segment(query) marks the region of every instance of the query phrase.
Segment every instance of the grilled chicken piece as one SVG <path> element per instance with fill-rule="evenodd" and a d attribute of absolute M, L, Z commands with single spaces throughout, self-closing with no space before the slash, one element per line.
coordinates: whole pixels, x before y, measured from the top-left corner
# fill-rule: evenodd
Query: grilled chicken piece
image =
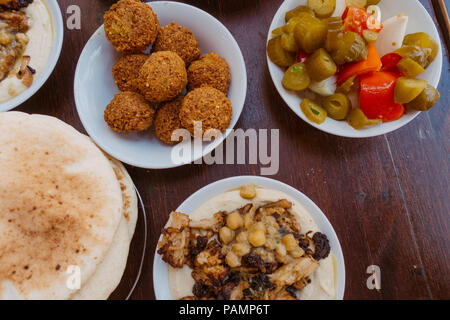
<path fill-rule="evenodd" d="M 189 225 L 191 228 L 205 230 L 212 230 L 212 231 L 217 233 L 224 225 L 227 214 L 226 212 L 218 212 L 214 214 L 213 218 L 202 219 L 197 221 L 191 221 Z"/>
<path fill-rule="evenodd" d="M 158 245 L 158 254 L 162 255 L 162 259 L 173 267 L 176 268 L 182 268 L 186 261 L 189 251 L 189 239 L 190 235 L 189 222 L 189 217 L 183 213 L 172 212 L 167 225 L 163 232 L 163 238 Z"/>
<path fill-rule="evenodd" d="M 273 274 L 269 275 L 270 280 L 279 288 L 281 287 L 290 286 L 299 281 L 309 276 L 319 267 L 319 263 L 313 259 L 308 257 L 303 258 L 299 258 L 288 264 L 284 265 L 277 270 Z"/>
<path fill-rule="evenodd" d="M 14 11 L 8 10 L 4 11 L 0 10 L 0 21 L 8 31 L 16 33 L 24 33 L 28 31 L 29 29 L 29 23 L 28 18 L 25 12 L 19 11 Z"/>
<path fill-rule="evenodd" d="M 234 287 L 229 296 L 229 300 L 243 300 L 244 296 L 243 291 L 248 288 L 249 288 L 250 285 L 249 285 L 248 281 L 240 281 L 238 285 Z"/>

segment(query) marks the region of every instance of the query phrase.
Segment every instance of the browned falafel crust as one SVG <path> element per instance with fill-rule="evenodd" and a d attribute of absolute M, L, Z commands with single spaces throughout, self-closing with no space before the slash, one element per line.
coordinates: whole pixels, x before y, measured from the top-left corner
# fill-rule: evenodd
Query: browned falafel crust
<path fill-rule="evenodd" d="M 155 52 L 158 51 L 172 51 L 178 54 L 184 61 L 187 65 L 196 60 L 200 57 L 201 51 L 198 41 L 192 31 L 178 24 L 172 22 L 165 26 L 160 28 L 158 34 L 157 38 L 153 47 Z"/>
<path fill-rule="evenodd" d="M 112 6 L 104 15 L 104 25 L 106 37 L 119 52 L 143 52 L 155 41 L 159 27 L 159 23 L 156 15 L 150 6 L 138 0 L 121 0 Z"/>
<path fill-rule="evenodd" d="M 230 125 L 232 117 L 232 108 L 231 101 L 227 98 L 223 92 L 211 87 L 201 87 L 189 92 L 184 99 L 180 111 L 180 119 L 183 127 L 186 128 L 194 137 L 194 122 L 201 122 L 202 126 L 202 133 L 210 129 L 216 129 L 224 132 Z"/>
<path fill-rule="evenodd" d="M 138 92 L 137 85 L 136 81 L 139 75 L 140 70 L 149 56 L 145 54 L 130 54 L 128 55 L 123 55 L 119 58 L 114 66 L 113 65 L 112 71 L 115 82 L 117 86 L 120 91 L 129 91 Z"/>
<path fill-rule="evenodd" d="M 182 128 L 181 121 L 179 117 L 180 110 L 184 97 L 180 96 L 174 100 L 167 102 L 163 103 L 158 109 L 156 114 L 154 123 L 156 136 L 157 136 L 159 140 L 167 144 L 175 144 L 182 141 L 172 141 L 172 135 L 175 130 Z"/>
<path fill-rule="evenodd" d="M 176 53 L 169 51 L 161 51 L 151 54 L 150 56 L 141 68 L 138 80 L 138 88 L 148 101 L 155 102 L 160 102 L 172 100 L 180 94 L 187 85 L 187 74 L 184 61 Z"/>
<path fill-rule="evenodd" d="M 147 130 L 152 124 L 155 112 L 154 108 L 139 94 L 134 92 L 121 92 L 115 96 L 111 102 L 106 108 L 104 112 L 104 120 L 112 130 L 121 133 L 133 133 Z"/>
<path fill-rule="evenodd" d="M 209 86 L 221 91 L 227 95 L 231 79 L 231 74 L 228 63 L 222 58 L 215 53 L 209 53 L 202 56 L 199 60 L 192 62 L 188 69 L 188 88 L 191 90 L 204 86 Z"/>

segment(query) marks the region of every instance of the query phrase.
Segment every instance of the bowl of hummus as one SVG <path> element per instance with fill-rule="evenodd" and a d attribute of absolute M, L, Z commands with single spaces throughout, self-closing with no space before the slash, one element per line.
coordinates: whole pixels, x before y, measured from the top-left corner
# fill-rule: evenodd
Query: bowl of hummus
<path fill-rule="evenodd" d="M 0 112 L 11 110 L 27 100 L 42 87 L 53 71 L 58 60 L 62 48 L 64 28 L 60 9 L 56 0 L 0 0 Z"/>
<path fill-rule="evenodd" d="M 335 231 L 322 211 L 307 197 L 297 190 L 278 181 L 262 177 L 248 176 L 241 176 L 218 181 L 196 192 L 171 214 L 160 238 L 154 258 L 153 279 L 155 295 L 158 300 L 208 300 L 212 299 L 239 300 L 339 300 L 344 298 L 345 280 L 345 266 L 341 247 Z"/>

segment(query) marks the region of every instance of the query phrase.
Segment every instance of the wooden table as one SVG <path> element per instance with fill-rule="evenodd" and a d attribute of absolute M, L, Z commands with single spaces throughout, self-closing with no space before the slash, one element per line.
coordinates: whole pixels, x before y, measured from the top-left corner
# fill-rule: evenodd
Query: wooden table
<path fill-rule="evenodd" d="M 280 128 L 280 171 L 274 178 L 293 186 L 309 196 L 326 214 L 338 234 L 345 257 L 347 280 L 345 298 L 352 299 L 450 299 L 449 182 L 449 117 L 447 109 L 450 104 L 449 58 L 445 51 L 443 73 L 439 89 L 442 94 L 440 102 L 432 111 L 422 114 L 406 127 L 385 136 L 361 140 L 346 139 L 327 134 L 313 128 L 296 116 L 284 103 L 274 87 L 266 65 L 265 42 L 271 20 L 283 0 L 197 0 L 188 2 L 212 14 L 226 25 L 240 44 L 247 66 L 249 88 L 244 110 L 236 127 L 245 129 L 252 128 Z M 149 225 L 148 233 L 149 243 L 142 276 L 132 299 L 153 299 L 152 273 L 153 253 L 161 230 L 170 212 L 196 190 L 216 180 L 239 175 L 259 175 L 259 165 L 190 165 L 170 170 L 147 170 L 128 167 L 129 171 L 142 195 L 148 215 Z M 90 36 L 102 23 L 103 14 L 111 4 L 111 0 L 58 0 L 64 15 L 69 5 L 78 4 L 82 9 L 82 30 L 66 30 L 62 54 L 53 75 L 36 95 L 18 109 L 26 112 L 52 115 L 85 132 L 76 111 L 73 94 L 73 78 L 79 55 Z M 368 290 L 366 268 L 371 265 L 378 265 L 381 269 L 381 291 Z M 420 0 L 429 12 L 433 11 L 428 1 Z M 135 241 L 141 241 L 143 234 L 137 233 Z M 137 257 L 130 257 L 131 263 L 138 264 Z"/>

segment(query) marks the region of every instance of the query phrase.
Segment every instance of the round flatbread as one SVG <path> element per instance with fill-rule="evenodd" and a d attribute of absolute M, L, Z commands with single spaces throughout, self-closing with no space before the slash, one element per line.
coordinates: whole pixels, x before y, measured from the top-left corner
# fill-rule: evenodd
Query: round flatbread
<path fill-rule="evenodd" d="M 68 299 L 77 289 L 78 280 L 82 288 L 92 276 L 110 248 L 122 218 L 123 204 L 121 187 L 109 162 L 98 148 L 86 137 L 67 124 L 55 118 L 41 115 L 30 115 L 18 112 L 0 113 L 0 127 L 2 131 L 0 138 L 0 250 L 0 299 Z"/>
<path fill-rule="evenodd" d="M 125 269 L 128 257 L 130 244 L 134 234 L 138 215 L 137 197 L 132 180 L 122 163 L 111 157 L 105 154 L 109 160 L 119 182 L 121 187 L 123 200 L 123 217 L 116 233 L 112 244 L 102 263 L 99 265 L 95 273 L 81 289 L 70 298 L 74 300 L 103 300 L 107 299 L 120 283 Z"/>

